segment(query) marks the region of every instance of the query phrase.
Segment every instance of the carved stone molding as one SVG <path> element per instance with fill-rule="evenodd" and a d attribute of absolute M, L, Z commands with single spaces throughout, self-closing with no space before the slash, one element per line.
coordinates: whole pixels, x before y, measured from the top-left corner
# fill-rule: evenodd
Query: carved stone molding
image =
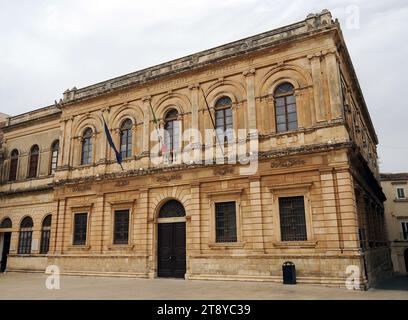
<path fill-rule="evenodd" d="M 173 174 L 171 175 L 161 176 L 157 177 L 156 181 L 159 182 L 169 182 L 175 180 L 180 180 L 182 179 L 182 175 L 180 174 Z"/>
<path fill-rule="evenodd" d="M 287 168 L 295 166 L 305 165 L 306 163 L 306 161 L 302 159 L 291 159 L 287 160 L 282 160 L 272 161 L 270 166 L 272 167 L 270 168 Z"/>
<path fill-rule="evenodd" d="M 232 167 L 222 167 L 220 168 L 216 168 L 213 170 L 213 174 L 217 176 L 224 176 L 228 174 L 233 174 L 234 172 L 234 168 Z"/>
<path fill-rule="evenodd" d="M 252 68 L 252 69 L 244 71 L 243 74 L 245 77 L 251 76 L 255 75 L 256 70 Z"/>

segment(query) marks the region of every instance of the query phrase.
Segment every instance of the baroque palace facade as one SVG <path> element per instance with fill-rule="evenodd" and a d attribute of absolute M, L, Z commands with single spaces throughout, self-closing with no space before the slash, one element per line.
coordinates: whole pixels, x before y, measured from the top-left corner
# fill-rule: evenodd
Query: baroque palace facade
<path fill-rule="evenodd" d="M 329 11 L 325 10 L 318 14 L 311 14 L 303 21 L 84 88 L 67 90 L 57 104 L 8 118 L 3 131 L 0 196 L 0 249 L 2 253 L 2 271 L 44 272 L 48 265 L 58 265 L 62 274 L 149 277 L 182 277 L 186 279 L 222 279 L 266 281 L 282 281 L 282 266 L 287 260 L 295 264 L 298 282 L 342 286 L 350 275 L 349 266 L 357 266 L 360 272 L 355 274 L 363 288 L 390 273 L 390 255 L 384 227 L 383 202 L 385 198 L 379 182 L 376 147 L 378 141 L 338 22 L 333 20 Z M 104 121 L 123 159 L 121 169 L 104 131 Z M 228 133 L 203 139 L 213 126 Z M 235 164 L 229 156 L 234 149 L 246 150 Z M 185 135 L 186 129 L 197 129 L 203 138 Z M 182 161 L 182 151 L 192 156 L 190 161 Z"/>

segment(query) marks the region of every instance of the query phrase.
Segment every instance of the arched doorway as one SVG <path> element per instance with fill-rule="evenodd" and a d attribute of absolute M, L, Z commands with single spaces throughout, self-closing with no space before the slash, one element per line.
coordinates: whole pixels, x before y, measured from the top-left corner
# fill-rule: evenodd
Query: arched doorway
<path fill-rule="evenodd" d="M 404 253 L 405 263 L 406 273 L 408 273 L 408 249 L 405 249 Z"/>
<path fill-rule="evenodd" d="M 157 277 L 184 278 L 186 271 L 186 233 L 185 210 L 182 204 L 176 200 L 169 200 L 161 207 L 158 216 L 158 226 L 157 273 Z"/>
<path fill-rule="evenodd" d="M 8 255 L 9 254 L 11 238 L 11 234 L 12 222 L 9 218 L 6 218 L 1 222 L 0 227 L 0 253 L 1 251 L 0 258 L 0 272 L 2 272 L 6 271 Z"/>

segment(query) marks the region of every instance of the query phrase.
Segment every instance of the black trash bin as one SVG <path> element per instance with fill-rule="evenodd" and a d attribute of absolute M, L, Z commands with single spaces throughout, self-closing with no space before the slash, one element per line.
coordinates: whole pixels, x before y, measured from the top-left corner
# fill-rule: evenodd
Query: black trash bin
<path fill-rule="evenodd" d="M 285 262 L 282 267 L 283 275 L 283 284 L 287 284 L 292 285 L 296 284 L 296 273 L 295 264 L 291 262 Z"/>

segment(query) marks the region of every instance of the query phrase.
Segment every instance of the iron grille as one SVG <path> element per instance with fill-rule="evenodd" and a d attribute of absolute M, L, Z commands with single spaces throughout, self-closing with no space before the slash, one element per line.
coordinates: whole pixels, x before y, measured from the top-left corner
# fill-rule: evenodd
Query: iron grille
<path fill-rule="evenodd" d="M 216 242 L 223 243 L 237 242 L 236 218 L 236 207 L 235 202 L 224 202 L 215 204 L 216 224 Z"/>
<path fill-rule="evenodd" d="M 170 200 L 164 204 L 161 208 L 159 214 L 159 218 L 181 217 L 185 217 L 185 210 L 182 204 L 176 200 Z"/>
<path fill-rule="evenodd" d="M 129 210 L 121 210 L 119 211 L 115 211 L 114 224 L 114 244 L 128 244 L 129 226 Z"/>
<path fill-rule="evenodd" d="M 12 228 L 12 221 L 8 218 L 6 218 L 1 222 L 0 227 L 1 228 Z"/>
<path fill-rule="evenodd" d="M 87 213 L 78 213 L 80 214 L 75 214 L 74 221 L 74 237 L 73 244 L 76 245 L 84 245 L 86 244 L 87 226 Z"/>
<path fill-rule="evenodd" d="M 307 236 L 304 203 L 304 196 L 298 197 L 291 197 L 279 198 L 280 221 L 281 227 L 281 237 L 282 241 L 307 241 Z"/>

